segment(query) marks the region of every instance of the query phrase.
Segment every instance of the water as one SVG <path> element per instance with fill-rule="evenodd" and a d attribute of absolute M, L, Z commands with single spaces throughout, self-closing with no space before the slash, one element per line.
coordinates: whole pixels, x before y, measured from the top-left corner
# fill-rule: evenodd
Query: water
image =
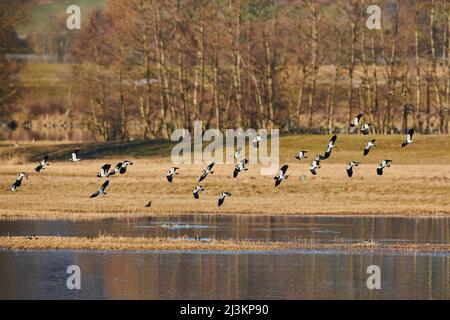
<path fill-rule="evenodd" d="M 245 252 L 158 252 L 142 251 L 122 252 L 66 251 L 0 251 L 0 299 L 450 299 L 450 255 L 352 254 L 331 251 Z M 450 243 L 449 218 L 437 218 L 433 219 L 354 217 L 298 217 L 180 216 L 155 219 L 117 220 L 106 220 L 79 222 L 61 221 L 0 221 L 0 234 L 23 235 L 29 234 L 48 235 L 94 236 L 102 232 L 131 236 L 157 236 L 170 237 L 189 236 L 286 241 L 298 238 L 314 238 L 318 241 L 326 242 L 338 238 L 350 242 L 371 239 L 388 242 L 392 241 Z M 81 268 L 82 290 L 67 290 L 67 267 L 73 263 Z M 366 270 L 369 265 L 378 265 L 381 269 L 381 290 L 368 290 L 366 284 L 368 276 Z"/>

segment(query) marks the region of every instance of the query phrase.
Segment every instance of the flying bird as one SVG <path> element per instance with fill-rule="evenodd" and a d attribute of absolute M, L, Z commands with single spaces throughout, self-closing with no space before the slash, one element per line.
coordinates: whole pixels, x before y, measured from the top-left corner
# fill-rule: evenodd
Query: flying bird
<path fill-rule="evenodd" d="M 218 207 L 219 207 L 223 204 L 226 197 L 230 197 L 231 195 L 231 193 L 227 192 L 222 192 L 220 195 L 219 199 L 218 200 Z"/>
<path fill-rule="evenodd" d="M 97 177 L 108 177 L 112 174 L 109 171 L 111 167 L 111 164 L 104 164 L 101 168 L 100 172 L 97 175 Z"/>
<path fill-rule="evenodd" d="M 106 189 L 109 184 L 109 180 L 108 180 L 106 181 L 105 181 L 97 191 L 90 196 L 90 198 L 94 198 L 98 196 L 103 194 L 103 195 L 107 193 L 105 191 Z"/>
<path fill-rule="evenodd" d="M 390 166 L 392 162 L 392 160 L 382 160 L 382 162 L 380 164 L 377 168 L 377 173 L 379 176 L 383 175 L 383 172 L 384 168 L 389 167 L 390 167 Z"/>
<path fill-rule="evenodd" d="M 112 175 L 118 172 L 121 174 L 125 174 L 128 166 L 134 165 L 133 164 L 133 162 L 126 160 L 125 161 L 119 162 L 116 166 L 114 171 L 109 174 Z"/>
<path fill-rule="evenodd" d="M 351 124 L 350 126 L 353 128 L 354 127 L 356 127 L 360 125 L 362 116 L 364 115 L 362 114 L 358 114 L 354 119 Z"/>
<path fill-rule="evenodd" d="M 323 161 L 323 156 L 318 155 L 317 154 L 315 158 L 312 162 L 310 167 L 310 171 L 313 175 L 317 175 L 317 172 L 320 167 L 321 169 L 320 162 L 322 159 Z"/>
<path fill-rule="evenodd" d="M 179 169 L 178 167 L 171 167 L 168 171 L 167 175 L 166 176 L 167 179 L 170 184 L 173 180 L 173 175 L 175 174 L 179 174 L 179 173 L 175 171 Z"/>
<path fill-rule="evenodd" d="M 280 169 L 278 175 L 274 177 L 275 183 L 275 187 L 277 187 L 281 184 L 282 180 L 284 180 L 288 178 L 288 174 L 287 176 L 286 173 L 288 169 L 288 165 L 283 165 Z"/>
<path fill-rule="evenodd" d="M 358 167 L 358 166 L 360 163 L 356 161 L 350 161 L 347 165 L 347 173 L 350 178 L 353 176 L 353 169 L 354 167 Z"/>
<path fill-rule="evenodd" d="M 82 160 L 79 158 L 78 157 L 79 152 L 79 148 L 76 148 L 71 154 L 71 158 L 69 160 L 73 162 L 78 162 Z"/>
<path fill-rule="evenodd" d="M 372 124 L 368 123 L 367 125 L 367 123 L 363 125 L 360 130 L 361 130 L 361 131 L 364 135 L 368 135 L 370 131 L 370 129 L 372 126 Z"/>
<path fill-rule="evenodd" d="M 263 140 L 263 138 L 259 135 L 258 135 L 252 140 L 252 144 L 254 148 L 259 148 L 260 141 L 261 143 Z"/>
<path fill-rule="evenodd" d="M 299 152 L 296 156 L 295 154 L 295 157 L 298 160 L 307 159 L 307 156 L 306 155 L 308 151 L 304 150 L 300 151 Z"/>
<path fill-rule="evenodd" d="M 336 144 L 337 137 L 335 134 L 330 140 L 324 155 L 323 158 L 324 159 L 328 159 L 330 157 L 332 149 L 337 147 Z"/>
<path fill-rule="evenodd" d="M 47 162 L 49 157 L 48 155 L 45 155 L 42 159 L 39 164 L 35 169 L 35 171 L 39 173 L 40 171 L 46 169 L 44 168 L 50 164 Z"/>
<path fill-rule="evenodd" d="M 152 203 L 151 199 L 145 206 L 146 208 L 150 208 L 152 204 Z"/>
<path fill-rule="evenodd" d="M 20 186 L 21 186 L 23 178 L 28 178 L 28 174 L 23 172 L 21 172 L 17 175 L 16 180 L 12 186 L 11 186 L 10 190 L 13 192 L 17 191 Z"/>
<path fill-rule="evenodd" d="M 402 147 L 404 147 L 408 145 L 413 143 L 413 141 L 414 129 L 410 129 L 408 132 L 406 139 L 402 144 Z"/>
<path fill-rule="evenodd" d="M 204 191 L 204 187 L 200 185 L 198 185 L 194 188 L 193 193 L 193 195 L 195 199 L 199 199 L 199 196 L 200 192 Z"/>
<path fill-rule="evenodd" d="M 368 155 L 371 149 L 372 148 L 376 146 L 375 141 L 376 143 L 376 139 L 372 140 L 371 140 L 367 142 L 363 152 L 363 155 L 366 156 Z"/>
<path fill-rule="evenodd" d="M 241 171 L 246 171 L 249 169 L 244 166 L 248 163 L 248 160 L 246 159 L 242 159 L 238 161 L 237 165 L 236 165 L 233 173 L 233 177 L 236 178 Z"/>
<path fill-rule="evenodd" d="M 211 170 L 214 166 L 214 162 L 213 162 L 211 163 L 207 166 L 206 170 L 203 170 L 203 172 L 199 179 L 199 182 L 203 181 L 208 175 L 209 174 L 211 173 L 212 174 L 215 172 Z"/>

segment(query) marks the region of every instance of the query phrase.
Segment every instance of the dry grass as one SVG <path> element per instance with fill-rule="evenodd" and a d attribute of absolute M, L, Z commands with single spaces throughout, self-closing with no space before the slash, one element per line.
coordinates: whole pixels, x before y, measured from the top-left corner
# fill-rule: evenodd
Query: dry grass
<path fill-rule="evenodd" d="M 236 240 L 223 240 L 213 239 L 209 241 L 192 240 L 183 238 L 172 239 L 164 238 L 122 237 L 101 236 L 94 238 L 72 237 L 38 237 L 34 239 L 28 239 L 24 237 L 0 237 L 0 248 L 10 250 L 180 250 L 185 251 L 190 250 L 213 251 L 272 251 L 297 249 L 312 250 L 334 250 L 352 252 L 364 251 L 379 252 L 426 253 L 433 253 L 450 254 L 450 244 L 424 244 L 392 243 L 382 244 L 374 242 L 367 242 L 350 244 L 346 243 L 318 243 L 314 241 L 307 240 L 284 242 L 271 242 Z"/>
<path fill-rule="evenodd" d="M 0 169 L 0 219 L 33 219 L 37 218 L 54 219 L 88 219 L 110 217 L 132 217 L 171 214 L 277 214 L 366 215 L 450 215 L 450 140 L 449 136 L 417 136 L 415 144 L 404 149 L 400 148 L 402 136 L 378 137 L 378 147 L 364 160 L 362 154 L 365 138 L 358 136 L 341 136 L 338 140 L 338 149 L 333 153 L 332 158 L 324 162 L 316 178 L 309 173 L 309 162 L 299 162 L 292 157 L 299 148 L 310 150 L 311 154 L 322 153 L 328 137 L 322 136 L 290 136 L 281 138 L 281 163 L 289 163 L 289 179 L 278 188 L 273 187 L 273 177 L 260 175 L 259 165 L 250 165 L 248 172 L 241 173 L 237 179 L 232 178 L 233 165 L 217 165 L 214 173 L 201 184 L 206 188 L 198 201 L 193 198 L 192 193 L 204 165 L 181 165 L 180 173 L 170 185 L 165 178 L 166 171 L 172 164 L 168 157 L 146 157 L 143 145 L 139 146 L 141 154 L 134 157 L 123 155 L 94 160 L 85 160 L 79 163 L 54 162 L 39 175 L 33 171 L 34 163 L 4 165 Z M 97 178 L 96 173 L 104 162 L 114 163 L 125 158 L 136 161 L 126 174 L 111 177 L 107 195 L 94 199 L 88 198 L 104 180 Z M 24 181 L 20 191 L 13 193 L 8 190 L 19 171 L 30 172 L 30 179 Z M 385 170 L 385 176 L 379 177 L 375 173 L 376 164 L 382 159 L 393 159 L 393 166 Z M 346 176 L 345 164 L 349 159 L 363 162 L 355 171 L 355 176 L 351 180 Z M 221 208 L 217 208 L 217 198 L 221 191 L 230 191 L 232 195 Z M 152 208 L 144 208 L 150 198 L 152 202 Z"/>

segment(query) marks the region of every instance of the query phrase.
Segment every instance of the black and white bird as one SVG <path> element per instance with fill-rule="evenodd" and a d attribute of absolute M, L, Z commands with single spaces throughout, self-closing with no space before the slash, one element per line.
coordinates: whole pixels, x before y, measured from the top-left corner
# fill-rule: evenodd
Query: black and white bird
<path fill-rule="evenodd" d="M 112 174 L 109 171 L 111 167 L 111 164 L 104 164 L 101 168 L 99 174 L 98 172 L 97 177 L 108 177 Z"/>
<path fill-rule="evenodd" d="M 223 204 L 226 197 L 230 197 L 231 195 L 231 193 L 227 192 L 222 192 L 220 195 L 219 199 L 218 200 L 218 207 L 219 207 Z"/>
<path fill-rule="evenodd" d="M 125 174 L 128 166 L 134 165 L 132 161 L 124 160 L 126 161 L 119 162 L 116 166 L 114 171 L 109 174 L 112 175 L 118 172 L 121 174 Z"/>
<path fill-rule="evenodd" d="M 173 182 L 173 177 L 175 174 L 179 174 L 179 173 L 175 171 L 179 169 L 178 167 L 171 167 L 168 171 L 166 177 L 169 183 Z"/>
<path fill-rule="evenodd" d="M 321 169 L 320 162 L 322 159 L 323 161 L 323 156 L 318 155 L 317 154 L 315 158 L 312 162 L 310 167 L 310 171 L 313 175 L 317 175 L 317 172 L 320 167 Z"/>
<path fill-rule="evenodd" d="M 383 175 L 383 172 L 384 168 L 389 167 L 390 167 L 390 166 L 392 162 L 392 160 L 382 160 L 382 161 L 377 168 L 377 173 L 379 176 Z"/>
<path fill-rule="evenodd" d="M 260 141 L 261 143 L 263 140 L 263 138 L 259 135 L 258 135 L 252 140 L 252 144 L 254 148 L 259 148 Z"/>
<path fill-rule="evenodd" d="M 28 174 L 24 172 L 21 172 L 17 175 L 16 180 L 12 186 L 11 186 L 10 190 L 13 192 L 17 191 L 20 186 L 21 186 L 22 182 L 22 181 L 25 177 L 26 179 L 28 178 Z"/>
<path fill-rule="evenodd" d="M 199 182 L 203 181 L 208 175 L 209 174 L 211 173 L 212 174 L 215 172 L 211 170 L 214 166 L 214 162 L 213 162 L 209 164 L 205 170 L 203 170 L 203 172 L 199 179 Z"/>
<path fill-rule="evenodd" d="M 364 114 L 358 114 L 353 120 L 351 124 L 350 125 L 352 128 L 357 127 L 361 124 L 361 119 L 363 115 Z"/>
<path fill-rule="evenodd" d="M 35 169 L 35 171 L 39 173 L 40 171 L 45 169 L 45 167 L 49 165 L 48 160 L 49 156 L 47 155 L 45 155 L 42 159 L 39 164 Z"/>
<path fill-rule="evenodd" d="M 193 193 L 193 195 L 195 199 L 199 199 L 199 196 L 200 192 L 204 191 L 204 187 L 200 185 L 198 185 L 194 188 Z"/>
<path fill-rule="evenodd" d="M 298 151 L 300 152 L 296 155 L 295 154 L 295 159 L 299 160 L 306 159 L 307 159 L 307 152 L 309 151 L 303 150 L 302 151 Z"/>
<path fill-rule="evenodd" d="M 78 157 L 79 152 L 79 148 L 76 148 L 71 154 L 71 158 L 69 160 L 73 162 L 78 162 L 82 160 L 79 158 Z"/>
<path fill-rule="evenodd" d="M 348 161 L 347 168 L 347 173 L 350 178 L 353 176 L 353 169 L 354 167 L 358 167 L 358 166 L 360 163 L 356 161 L 350 161 L 349 163 Z"/>
<path fill-rule="evenodd" d="M 360 130 L 363 134 L 364 135 L 368 135 L 370 133 L 370 129 L 373 125 L 369 123 L 365 123 L 365 125 L 364 123 Z"/>
<path fill-rule="evenodd" d="M 246 159 L 242 159 L 240 160 L 239 160 L 234 169 L 233 173 L 233 177 L 236 178 L 241 171 L 246 171 L 249 169 L 244 166 L 248 163 L 248 160 Z"/>
<path fill-rule="evenodd" d="M 410 129 L 407 134 L 406 140 L 402 143 L 402 147 L 404 147 L 408 145 L 413 143 L 413 141 L 414 129 Z"/>
<path fill-rule="evenodd" d="M 372 140 L 371 140 L 366 143 L 363 153 L 364 156 L 367 156 L 369 153 L 371 149 L 372 148 L 376 146 L 375 141 L 376 143 L 376 139 Z"/>
<path fill-rule="evenodd" d="M 106 189 L 109 184 L 109 180 L 108 180 L 104 182 L 97 191 L 90 196 L 90 198 L 94 198 L 100 195 L 103 195 L 107 193 L 105 191 Z"/>
<path fill-rule="evenodd" d="M 288 176 L 286 173 L 288 169 L 288 165 L 284 164 L 280 169 L 278 175 L 274 177 L 275 183 L 275 187 L 278 187 L 281 183 L 284 180 L 288 178 Z"/>
<path fill-rule="evenodd" d="M 335 134 L 330 140 L 324 155 L 323 158 L 324 159 L 328 159 L 330 157 L 332 150 L 332 149 L 337 147 L 336 144 L 337 137 Z"/>

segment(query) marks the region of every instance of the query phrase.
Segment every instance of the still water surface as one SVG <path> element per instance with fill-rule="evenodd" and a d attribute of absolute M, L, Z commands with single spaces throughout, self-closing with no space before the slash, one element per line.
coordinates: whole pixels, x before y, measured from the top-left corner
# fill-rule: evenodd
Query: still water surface
<path fill-rule="evenodd" d="M 0 299 L 242 299 L 450 299 L 450 255 L 413 255 L 351 254 L 331 251 L 241 252 L 127 252 L 66 251 L 0 251 Z M 332 241 L 337 238 L 350 242 L 372 239 L 379 241 L 390 241 L 450 243 L 449 218 L 420 219 L 402 218 L 343 217 L 298 217 L 175 216 L 156 219 L 108 220 L 79 222 L 61 221 L 0 221 L 0 235 L 36 235 L 93 236 L 103 233 L 131 236 L 155 236 L 170 237 L 189 236 L 283 241 L 301 238 L 313 238 L 320 242 Z M 66 268 L 74 264 L 81 268 L 82 290 L 68 290 L 66 286 Z M 374 264 L 381 267 L 381 290 L 369 290 L 366 285 L 367 267 Z"/>

